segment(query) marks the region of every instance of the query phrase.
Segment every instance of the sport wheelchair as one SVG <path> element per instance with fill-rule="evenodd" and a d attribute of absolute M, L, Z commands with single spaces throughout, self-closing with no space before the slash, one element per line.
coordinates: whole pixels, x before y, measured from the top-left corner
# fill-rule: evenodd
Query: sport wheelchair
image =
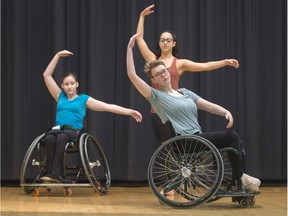
<path fill-rule="evenodd" d="M 96 139 L 96 138 L 82 130 L 80 130 L 76 139 L 74 142 L 68 142 L 65 148 L 63 160 L 63 175 L 65 179 L 65 182 L 57 183 L 52 183 L 44 182 L 40 179 L 46 171 L 46 155 L 45 146 L 43 140 L 45 133 L 42 134 L 33 141 L 25 155 L 20 172 L 20 186 L 23 187 L 26 194 L 33 194 L 38 197 L 40 191 L 39 188 L 42 187 L 46 188 L 46 192 L 50 192 L 52 187 L 64 187 L 64 196 L 72 196 L 72 191 L 70 187 L 92 186 L 95 192 L 99 192 L 101 194 L 106 194 L 110 188 L 111 180 L 109 166 L 105 155 L 100 144 Z"/>
<path fill-rule="evenodd" d="M 151 188 L 155 195 L 163 203 L 175 207 L 191 208 L 199 205 L 217 200 L 224 197 L 232 197 L 232 201 L 237 203 L 246 208 L 254 205 L 256 201 L 254 196 L 260 194 L 260 192 L 252 193 L 245 189 L 238 190 L 233 184 L 232 177 L 232 169 L 228 157 L 228 153 L 240 156 L 238 152 L 231 148 L 226 148 L 219 150 L 209 141 L 202 137 L 195 135 L 186 135 L 176 136 L 170 125 L 170 129 L 173 136 L 159 146 L 152 156 L 148 168 L 148 181 Z M 172 196 L 168 195 L 172 192 Z"/>

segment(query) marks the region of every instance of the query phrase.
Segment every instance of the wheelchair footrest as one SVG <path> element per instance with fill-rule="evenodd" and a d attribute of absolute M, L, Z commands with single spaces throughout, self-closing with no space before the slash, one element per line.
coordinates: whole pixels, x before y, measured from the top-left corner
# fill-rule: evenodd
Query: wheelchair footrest
<path fill-rule="evenodd" d="M 25 187 L 29 186 L 30 187 L 83 187 L 87 186 L 91 187 L 92 185 L 89 183 L 33 183 L 31 184 L 22 184 L 19 186 Z"/>
<path fill-rule="evenodd" d="M 218 190 L 216 194 L 215 193 L 214 197 L 248 197 L 258 195 L 262 192 L 251 192 L 244 190 L 227 190 L 229 191 L 222 190 Z"/>

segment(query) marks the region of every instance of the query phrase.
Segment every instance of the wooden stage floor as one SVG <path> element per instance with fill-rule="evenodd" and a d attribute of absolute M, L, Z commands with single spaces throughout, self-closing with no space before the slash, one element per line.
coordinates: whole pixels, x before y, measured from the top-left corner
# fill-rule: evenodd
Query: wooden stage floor
<path fill-rule="evenodd" d="M 206 216 L 210 215 L 217 216 L 231 216 L 235 215 L 239 216 L 243 215 L 248 216 L 287 216 L 287 186 L 265 186 L 261 187 L 261 194 L 256 197 L 256 204 L 252 207 L 248 208 L 244 208 L 237 204 L 231 202 L 231 198 L 223 198 L 214 202 L 208 203 L 189 209 L 176 209 L 160 203 L 148 186 L 114 186 L 112 185 L 107 195 L 101 196 L 93 191 L 91 187 L 74 187 L 72 197 L 65 197 L 62 188 L 54 188 L 50 193 L 46 193 L 43 187 L 38 197 L 25 194 L 21 187 L 1 187 L 1 215 L 4 216 L 27 216 L 48 216 L 53 215 L 68 216 L 81 215 L 85 216 L 92 215 L 107 215 L 118 216 L 143 215 L 154 216 L 165 215 Z"/>

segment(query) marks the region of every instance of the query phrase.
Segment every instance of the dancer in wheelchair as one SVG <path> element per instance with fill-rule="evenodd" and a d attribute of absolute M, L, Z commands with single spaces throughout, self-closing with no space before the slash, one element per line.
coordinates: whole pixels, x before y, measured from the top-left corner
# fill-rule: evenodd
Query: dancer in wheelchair
<path fill-rule="evenodd" d="M 64 50 L 57 53 L 51 61 L 44 72 L 43 75 L 45 83 L 50 93 L 57 103 L 56 122 L 56 126 L 47 132 L 44 140 L 46 151 L 46 155 L 47 171 L 44 176 L 42 176 L 40 180 L 52 182 L 62 182 L 66 180 L 63 177 L 63 156 L 66 144 L 76 139 L 79 132 L 83 127 L 83 123 L 86 113 L 86 108 L 96 111 L 107 112 L 124 115 L 128 115 L 134 118 L 138 122 L 142 122 L 142 115 L 138 111 L 113 104 L 109 104 L 95 99 L 85 94 L 78 94 L 77 89 L 79 85 L 76 75 L 72 73 L 65 75 L 63 79 L 60 88 L 52 76 L 60 58 L 64 57 L 73 56 L 72 52 Z"/>
<path fill-rule="evenodd" d="M 182 88 L 174 90 L 171 85 L 171 77 L 162 61 L 157 60 L 147 63 L 144 67 L 144 71 L 155 85 L 159 86 L 159 89 L 155 89 L 149 85 L 137 75 L 134 64 L 133 53 L 132 48 L 134 47 L 136 38 L 140 34 L 134 34 L 130 40 L 127 49 L 127 74 L 129 78 L 138 91 L 151 103 L 152 107 L 160 118 L 163 124 L 168 121 L 170 121 L 177 135 L 188 135 L 197 134 L 197 135 L 205 138 L 215 145 L 215 147 L 220 148 L 230 147 L 237 150 L 240 155 L 242 151 L 241 141 L 238 134 L 234 131 L 229 130 L 213 132 L 202 133 L 201 128 L 198 121 L 197 110 L 200 109 L 226 118 L 228 122 L 225 128 L 230 129 L 233 125 L 233 116 L 228 110 L 216 104 L 207 101 L 188 89 Z M 233 171 L 232 179 L 236 182 L 237 180 L 237 189 L 241 190 L 243 186 L 249 186 L 246 188 L 253 192 L 258 191 L 261 183 L 260 180 L 243 173 L 242 160 L 240 156 L 235 156 L 235 154 L 230 154 L 229 158 Z"/>
<path fill-rule="evenodd" d="M 196 62 L 189 59 L 178 58 L 177 55 L 179 48 L 175 34 L 169 31 L 164 31 L 159 35 L 158 42 L 156 47 L 156 51 L 157 52 L 153 53 L 144 39 L 144 25 L 146 17 L 154 13 L 154 3 L 144 9 L 140 14 L 138 23 L 137 28 L 137 32 L 140 35 L 136 38 L 136 42 L 143 58 L 148 62 L 150 62 L 157 59 L 163 61 L 166 66 L 171 78 L 171 84 L 173 89 L 178 89 L 180 79 L 184 73 L 188 72 L 189 73 L 212 71 L 213 70 L 228 66 L 238 68 L 240 63 L 235 59 L 227 59 L 205 62 Z M 158 116 L 153 109 L 150 109 L 150 115 L 152 126 L 159 144 L 167 140 L 167 135 L 166 131 L 170 129 L 168 124 L 162 124 L 161 120 Z M 158 89 L 157 85 L 155 83 L 151 83 L 153 88 Z"/>

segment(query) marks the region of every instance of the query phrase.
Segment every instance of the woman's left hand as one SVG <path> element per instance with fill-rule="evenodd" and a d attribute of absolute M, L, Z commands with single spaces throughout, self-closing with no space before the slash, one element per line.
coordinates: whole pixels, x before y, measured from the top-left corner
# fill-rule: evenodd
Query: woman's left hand
<path fill-rule="evenodd" d="M 141 113 L 135 110 L 132 110 L 131 115 L 137 122 L 141 122 L 142 121 L 142 117 Z"/>
<path fill-rule="evenodd" d="M 228 113 L 226 113 L 225 117 L 228 121 L 228 123 L 226 127 L 227 128 L 231 128 L 233 125 L 234 120 L 232 115 L 229 111 Z"/>
<path fill-rule="evenodd" d="M 227 59 L 225 60 L 227 65 L 237 68 L 239 68 L 239 66 L 240 66 L 238 61 L 235 59 Z"/>

